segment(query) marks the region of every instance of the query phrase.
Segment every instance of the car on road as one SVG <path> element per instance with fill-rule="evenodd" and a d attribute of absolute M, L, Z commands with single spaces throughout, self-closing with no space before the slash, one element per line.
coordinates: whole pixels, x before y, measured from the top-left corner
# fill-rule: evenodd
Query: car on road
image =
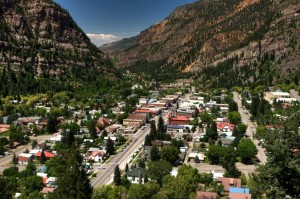
<path fill-rule="evenodd" d="M 105 166 L 101 166 L 97 169 L 99 170 L 106 169 L 106 167 Z"/>

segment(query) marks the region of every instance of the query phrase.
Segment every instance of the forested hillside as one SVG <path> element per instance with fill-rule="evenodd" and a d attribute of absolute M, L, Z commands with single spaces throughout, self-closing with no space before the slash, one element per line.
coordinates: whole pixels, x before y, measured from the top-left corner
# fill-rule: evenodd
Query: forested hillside
<path fill-rule="evenodd" d="M 204 84 L 211 86 L 218 86 L 229 74 L 236 73 L 229 76 L 233 79 L 225 80 L 225 86 L 231 86 L 236 83 L 241 84 L 258 83 L 271 84 L 278 80 L 283 82 L 293 80 L 295 76 L 291 77 L 289 73 L 298 69 L 300 64 L 299 53 L 299 4 L 299 0 L 274 0 L 239 0 L 225 1 L 217 0 L 213 1 L 207 0 L 202 0 L 175 9 L 169 17 L 145 30 L 132 40 L 131 45 L 124 46 L 121 52 L 119 42 L 109 45 L 109 50 L 105 47 L 100 48 L 117 61 L 117 67 L 123 67 L 133 72 L 145 72 L 153 78 L 163 79 L 190 72 L 200 72 L 196 77 L 199 81 L 210 80 Z M 117 49 L 116 53 L 112 52 L 115 45 Z"/>
<path fill-rule="evenodd" d="M 85 34 L 77 25 L 70 16 L 69 13 L 51 0 L 0 0 L 0 79 L 1 83 L 0 88 L 0 94 L 4 95 L 52 91 L 71 90 L 78 89 L 87 85 L 93 85 L 101 87 L 112 80 L 117 78 L 118 72 L 113 68 L 110 60 L 104 56 L 102 52 L 93 45 Z"/>

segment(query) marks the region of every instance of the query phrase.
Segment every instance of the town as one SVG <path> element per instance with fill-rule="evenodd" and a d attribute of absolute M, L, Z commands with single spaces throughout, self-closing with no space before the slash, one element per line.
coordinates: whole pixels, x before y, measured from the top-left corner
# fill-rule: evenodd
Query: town
<path fill-rule="evenodd" d="M 299 97 L 297 92 L 291 90 L 292 94 L 271 88 L 267 91 L 253 91 L 244 89 L 203 91 L 197 90 L 189 83 L 165 84 L 156 90 L 143 91 L 143 85 L 133 84 L 130 91 L 122 100 L 113 100 L 108 98 L 96 99 L 88 105 L 77 105 L 66 92 L 54 94 L 50 98 L 46 93 L 32 97 L 23 96 L 9 97 L 2 99 L 2 105 L 3 109 L 0 127 L 0 174 L 10 179 L 12 183 L 25 183 L 22 188 L 15 187 L 11 190 L 16 198 L 22 195 L 28 197 L 46 196 L 60 186 L 59 180 L 58 163 L 74 145 L 79 152 L 81 165 L 95 190 L 95 198 L 102 188 L 112 184 L 128 188 L 130 198 L 136 198 L 132 195 L 141 193 L 130 191 L 139 188 L 132 185 L 143 186 L 148 182 L 154 182 L 164 186 L 166 176 L 176 179 L 180 176 L 184 176 L 186 180 L 192 180 L 192 185 L 186 190 L 177 189 L 174 198 L 178 198 L 181 194 L 192 195 L 196 198 L 215 198 L 228 196 L 233 199 L 251 198 L 251 187 L 249 183 L 252 179 L 258 166 L 266 164 L 270 153 L 265 147 L 267 132 L 285 128 L 281 123 L 287 120 L 299 107 Z M 148 198 L 155 194 L 146 192 Z M 191 171 L 196 176 L 189 176 Z M 109 186 L 109 190 L 116 189 Z"/>

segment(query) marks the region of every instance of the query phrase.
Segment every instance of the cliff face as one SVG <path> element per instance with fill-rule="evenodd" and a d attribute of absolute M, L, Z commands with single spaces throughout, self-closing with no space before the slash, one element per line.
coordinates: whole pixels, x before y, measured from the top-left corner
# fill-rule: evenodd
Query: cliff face
<path fill-rule="evenodd" d="M 0 66 L 9 68 L 15 71 L 20 70 L 25 67 L 29 67 L 37 77 L 46 73 L 51 75 L 66 74 L 70 68 L 76 68 L 79 70 L 93 68 L 97 69 L 100 73 L 107 74 L 112 74 L 113 70 L 112 67 L 107 67 L 109 60 L 105 59 L 103 53 L 92 44 L 89 39 L 77 25 L 70 16 L 67 11 L 62 8 L 51 0 L 0 0 L 0 45 L 1 49 L 0 60 Z"/>
<path fill-rule="evenodd" d="M 149 62 L 165 61 L 169 66 L 171 65 L 180 72 L 197 71 L 210 66 L 215 66 L 231 57 L 238 56 L 238 60 L 235 66 L 244 66 L 257 61 L 262 54 L 267 53 L 274 54 L 277 60 L 285 58 L 285 60 L 277 65 L 280 70 L 290 70 L 289 67 L 298 67 L 300 62 L 296 55 L 299 54 L 299 10 L 300 2 L 296 0 L 277 0 L 273 1 L 269 0 L 233 0 L 229 1 L 219 0 L 202 0 L 175 9 L 167 19 L 154 25 L 140 33 L 132 42 L 129 48 L 118 49 L 118 53 L 112 53 L 113 46 L 118 46 L 118 42 L 111 45 L 109 53 L 111 57 L 115 57 L 118 61 L 117 66 L 122 67 L 133 64 L 140 60 L 145 60 Z M 106 47 L 100 48 L 106 53 Z M 292 63 L 287 65 L 286 61 Z"/>

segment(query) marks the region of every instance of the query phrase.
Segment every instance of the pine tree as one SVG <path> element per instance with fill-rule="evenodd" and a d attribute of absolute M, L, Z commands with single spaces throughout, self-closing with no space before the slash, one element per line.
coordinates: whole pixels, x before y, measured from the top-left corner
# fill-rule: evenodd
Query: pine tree
<path fill-rule="evenodd" d="M 151 161 L 158 161 L 160 158 L 160 153 L 157 147 L 156 146 L 152 146 L 151 150 L 150 151 L 150 157 Z"/>
<path fill-rule="evenodd" d="M 17 159 L 15 152 L 13 155 L 12 162 L 14 165 L 18 163 L 18 157 Z"/>
<path fill-rule="evenodd" d="M 45 150 L 42 150 L 40 158 L 40 163 L 42 164 L 46 162 L 46 157 L 44 151 Z"/>
<path fill-rule="evenodd" d="M 145 139 L 144 146 L 151 146 L 151 139 L 149 135 L 146 135 Z"/>
<path fill-rule="evenodd" d="M 115 149 L 113 141 L 109 138 L 107 140 L 106 147 L 106 151 L 109 155 L 113 155 L 115 153 Z"/>
<path fill-rule="evenodd" d="M 125 172 L 127 175 L 127 171 L 129 170 L 129 167 L 127 163 L 126 162 Z"/>
<path fill-rule="evenodd" d="M 117 186 L 121 185 L 121 174 L 118 164 L 115 168 L 114 175 L 114 184 Z"/>

